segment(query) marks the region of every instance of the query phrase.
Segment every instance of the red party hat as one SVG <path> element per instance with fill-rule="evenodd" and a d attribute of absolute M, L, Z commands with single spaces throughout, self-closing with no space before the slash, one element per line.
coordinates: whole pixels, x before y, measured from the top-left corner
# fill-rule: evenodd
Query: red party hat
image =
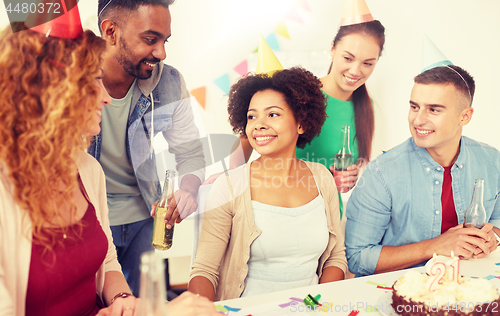
<path fill-rule="evenodd" d="M 346 0 L 341 21 L 341 26 L 345 26 L 349 25 L 362 23 L 369 22 L 374 20 L 368 7 L 365 0 Z"/>
<path fill-rule="evenodd" d="M 32 30 L 48 36 L 73 39 L 78 37 L 83 33 L 83 29 L 77 4 L 77 0 L 62 0 L 60 3 L 60 7 L 58 7 L 59 3 L 55 3 L 50 9 L 44 0 L 40 0 L 39 3 L 37 1 L 37 6 L 45 9 L 41 14 L 39 10 L 35 13 L 29 15 L 24 23 L 26 27 Z"/>

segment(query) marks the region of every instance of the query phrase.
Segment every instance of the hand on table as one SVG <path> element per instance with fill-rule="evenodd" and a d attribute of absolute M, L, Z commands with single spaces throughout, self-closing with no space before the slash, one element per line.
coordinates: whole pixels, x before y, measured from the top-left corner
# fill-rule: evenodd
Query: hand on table
<path fill-rule="evenodd" d="M 492 224 L 488 223 L 480 230 L 475 228 L 463 228 L 463 224 L 460 224 L 450 229 L 434 239 L 435 251 L 438 255 L 450 256 L 452 250 L 461 259 L 480 258 L 484 257 L 492 251 L 496 249 L 496 239 L 493 234 L 492 229 Z"/>
<path fill-rule="evenodd" d="M 190 193 L 181 189 L 179 189 L 174 193 L 174 197 L 169 205 L 165 218 L 165 223 L 167 223 L 167 228 L 171 228 L 174 223 L 180 223 L 183 219 L 187 217 L 194 212 L 195 212 L 198 206 L 195 197 Z M 151 216 L 155 215 L 156 206 L 158 201 L 151 205 Z"/>
<path fill-rule="evenodd" d="M 96 316 L 134 316 L 138 315 L 138 309 L 139 311 L 138 304 L 139 300 L 133 296 L 129 296 L 125 298 L 120 297 L 116 299 L 109 307 L 101 309 Z"/>
<path fill-rule="evenodd" d="M 493 232 L 493 225 L 489 223 L 487 223 L 482 227 L 481 231 L 483 231 L 487 233 L 487 234 L 490 239 L 488 240 L 484 240 L 489 249 L 489 253 L 485 253 L 482 249 L 478 248 L 477 247 L 475 253 L 473 256 L 474 259 L 479 259 L 484 257 L 488 254 L 496 250 L 497 248 L 497 241 L 496 237 Z"/>
<path fill-rule="evenodd" d="M 173 300 L 168 303 L 167 306 L 168 315 L 171 316 L 220 316 L 221 315 L 215 308 L 214 304 L 205 297 L 186 291 Z"/>
<path fill-rule="evenodd" d="M 357 181 L 359 170 L 359 166 L 355 164 L 348 167 L 346 171 L 339 171 L 335 170 L 334 166 L 330 166 L 330 170 L 333 174 L 335 181 L 336 186 L 339 193 L 345 193 L 352 189 L 355 185 Z"/>

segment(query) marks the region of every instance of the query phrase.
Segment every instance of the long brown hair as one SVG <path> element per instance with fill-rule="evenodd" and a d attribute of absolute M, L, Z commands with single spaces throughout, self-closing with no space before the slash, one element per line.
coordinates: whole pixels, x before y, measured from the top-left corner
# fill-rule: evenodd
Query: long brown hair
<path fill-rule="evenodd" d="M 105 49 L 105 42 L 90 31 L 85 32 L 78 39 L 63 39 L 48 37 L 28 29 L 14 32 L 9 27 L 0 34 L 0 144 L 0 181 L 4 181 L 7 188 L 11 188 L 14 200 L 30 217 L 33 229 L 33 234 L 49 251 L 55 244 L 55 234 L 48 230 L 49 237 L 42 233 L 45 224 L 65 229 L 68 224 L 63 221 L 59 215 L 60 206 L 69 204 L 71 209 L 70 221 L 76 212 L 72 191 L 78 185 L 76 159 L 90 142 L 83 134 L 88 123 L 86 118 L 97 109 L 100 93 L 96 80 L 101 70 L 101 56 Z M 62 192 L 58 187 L 61 183 L 66 187 Z"/>
<path fill-rule="evenodd" d="M 364 159 L 367 163 L 370 159 L 374 129 L 374 117 L 373 106 L 365 84 L 363 84 L 352 93 L 352 101 L 354 105 L 354 109 L 356 132 L 355 138 L 358 144 L 359 158 Z M 379 43 L 381 55 L 385 41 L 385 27 L 377 20 L 373 21 L 345 26 L 340 27 L 338 32 L 333 41 L 334 48 L 338 42 L 345 36 L 352 34 L 360 34 L 373 37 Z M 332 66 L 331 64 L 328 74 L 330 73 Z"/>

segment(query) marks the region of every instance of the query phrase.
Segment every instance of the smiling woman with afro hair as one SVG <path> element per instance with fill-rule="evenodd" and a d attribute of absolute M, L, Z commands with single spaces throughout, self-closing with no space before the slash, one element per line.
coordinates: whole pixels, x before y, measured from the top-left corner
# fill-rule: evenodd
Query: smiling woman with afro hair
<path fill-rule="evenodd" d="M 261 294 L 344 279 L 347 263 L 345 255 L 344 236 L 341 230 L 338 195 L 334 180 L 329 170 L 321 164 L 296 159 L 296 147 L 302 147 L 319 134 L 326 117 L 324 95 L 321 91 L 321 82 L 310 72 L 298 67 L 276 72 L 272 75 L 252 74 L 240 79 L 230 90 L 228 110 L 230 122 L 235 133 L 247 138 L 251 146 L 260 154 L 259 158 L 229 171 L 215 180 L 206 200 L 198 246 L 191 273 L 188 290 L 216 301 Z"/>
<path fill-rule="evenodd" d="M 326 111 L 325 97 L 320 89 L 322 85 L 319 79 L 310 72 L 300 67 L 295 67 L 290 69 L 279 71 L 270 76 L 267 74 L 262 74 L 250 75 L 241 79 L 231 87 L 228 106 L 229 120 L 235 134 L 240 135 L 246 138 L 245 130 L 247 123 L 247 110 L 253 95 L 257 92 L 269 89 L 279 92 L 283 94 L 288 105 L 291 109 L 297 122 L 300 122 L 306 131 L 298 137 L 297 147 L 302 148 L 321 132 L 321 128 L 326 119 Z"/>

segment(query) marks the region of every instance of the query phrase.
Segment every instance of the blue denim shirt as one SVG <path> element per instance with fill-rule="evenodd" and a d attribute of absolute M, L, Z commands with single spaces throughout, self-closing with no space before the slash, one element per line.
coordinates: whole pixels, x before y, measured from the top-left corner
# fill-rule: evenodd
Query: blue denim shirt
<path fill-rule="evenodd" d="M 436 163 L 425 148 L 417 147 L 412 137 L 369 163 L 347 203 L 346 252 L 350 271 L 358 275 L 373 275 L 383 245 L 399 246 L 431 239 L 440 235 L 442 218 L 441 196 L 444 171 L 443 167 Z M 496 203 L 500 190 L 500 152 L 492 147 L 463 136 L 461 137 L 459 156 L 451 169 L 453 197 L 459 225 L 463 221 L 465 212 L 471 201 L 475 178 L 485 179 L 484 202 L 488 221 L 496 227 L 500 227 L 500 203 Z"/>
<path fill-rule="evenodd" d="M 199 132 L 195 124 L 190 102 L 190 97 L 181 74 L 175 68 L 162 63 L 158 63 L 151 77 L 145 80 L 138 80 L 132 98 L 133 103 L 127 124 L 126 154 L 134 171 L 141 194 L 149 210 L 152 204 L 161 197 L 161 186 L 158 178 L 156 165 L 155 156 L 150 154 L 151 124 L 151 93 L 155 103 L 153 124 L 155 133 L 162 132 L 169 145 L 169 151 L 175 155 L 179 175 L 194 174 L 204 181 L 204 171 L 205 163 L 202 144 L 200 140 Z M 99 161 L 102 141 L 102 136 L 100 133 L 88 149 L 88 153 L 93 156 Z"/>

